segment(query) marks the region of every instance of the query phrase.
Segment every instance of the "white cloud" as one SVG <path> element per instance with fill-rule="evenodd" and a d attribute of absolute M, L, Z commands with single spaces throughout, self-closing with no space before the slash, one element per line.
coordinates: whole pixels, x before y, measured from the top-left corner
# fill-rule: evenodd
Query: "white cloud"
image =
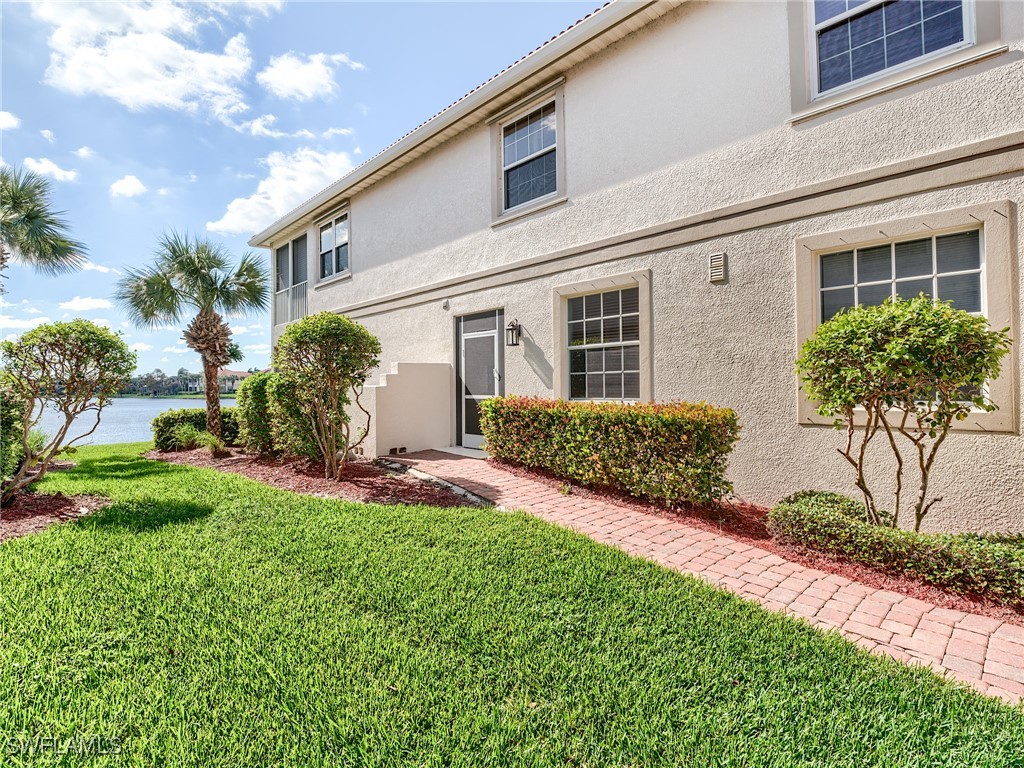
<path fill-rule="evenodd" d="M 75 4 L 49 0 L 32 5 L 33 16 L 52 27 L 48 43 L 51 50 L 50 63 L 45 74 L 45 83 L 75 95 L 107 96 L 133 111 L 159 107 L 199 115 L 210 115 L 231 126 L 234 117 L 248 109 L 241 89 L 253 62 L 243 34 L 238 34 L 228 40 L 222 52 L 202 50 L 199 44 L 200 33 L 208 25 L 217 26 L 218 18 L 234 11 L 267 15 L 282 3 L 245 0 L 231 3 L 203 2 L 132 2 L 125 0 Z"/>
<path fill-rule="evenodd" d="M 130 345 L 129 348 L 131 351 L 140 352 L 146 352 L 152 350 L 152 345 L 142 342 L 137 342 Z"/>
<path fill-rule="evenodd" d="M 86 159 L 90 158 L 96 155 L 96 151 L 87 146 L 83 146 L 73 152 L 78 158 Z"/>
<path fill-rule="evenodd" d="M 322 138 L 330 138 L 334 136 L 350 136 L 355 132 L 349 128 L 330 128 L 321 134 Z"/>
<path fill-rule="evenodd" d="M 146 186 L 134 175 L 127 175 L 110 185 L 109 190 L 112 197 L 135 197 L 144 194 L 147 190 Z"/>
<path fill-rule="evenodd" d="M 5 331 L 14 329 L 25 330 L 30 329 L 40 324 L 50 322 L 50 318 L 46 316 L 29 318 L 15 318 L 8 315 L 0 315 L 0 329 Z"/>
<path fill-rule="evenodd" d="M 162 187 L 157 190 L 157 194 L 161 196 L 170 196 L 171 192 L 170 188 Z"/>
<path fill-rule="evenodd" d="M 39 132 L 42 137 L 49 143 L 53 144 L 55 141 L 55 137 L 54 132 L 48 129 L 44 129 Z"/>
<path fill-rule="evenodd" d="M 343 65 L 357 71 L 365 69 L 364 65 L 351 59 L 345 54 L 334 54 L 316 53 L 305 57 L 292 53 L 287 53 L 280 56 L 272 57 L 268 66 L 256 75 L 257 82 L 277 97 L 302 101 L 329 97 L 337 91 L 334 75 L 337 68 Z"/>
<path fill-rule="evenodd" d="M 0 130 L 10 130 L 20 128 L 21 120 L 9 111 L 0 111 Z"/>
<path fill-rule="evenodd" d="M 170 346 L 163 348 L 162 352 L 167 353 L 179 354 L 183 354 L 189 351 L 186 347 Z"/>
<path fill-rule="evenodd" d="M 90 321 L 97 325 L 109 328 L 113 325 L 108 319 L 104 318 L 95 318 Z"/>
<path fill-rule="evenodd" d="M 164 363 L 166 363 L 170 361 L 171 360 L 167 357 L 164 357 L 160 358 L 159 362 Z"/>
<path fill-rule="evenodd" d="M 25 166 L 30 170 L 45 176 L 51 177 L 58 181 L 74 181 L 77 177 L 77 171 L 63 169 L 58 166 L 51 160 L 47 158 L 42 158 L 38 159 L 26 157 L 24 161 Z"/>
<path fill-rule="evenodd" d="M 277 119 L 275 115 L 271 114 L 266 114 L 252 120 L 243 122 L 238 126 L 240 130 L 247 131 L 253 136 L 275 138 L 293 137 L 300 138 L 314 138 L 314 134 L 305 128 L 292 133 L 272 128 Z"/>
<path fill-rule="evenodd" d="M 301 202 L 340 178 L 353 168 L 352 160 L 346 152 L 319 152 L 310 148 L 301 148 L 292 153 L 273 152 L 260 162 L 268 169 L 267 176 L 258 183 L 256 191 L 248 197 L 237 198 L 229 203 L 223 216 L 219 220 L 206 223 L 206 227 L 210 232 L 231 233 L 250 233 L 269 225 Z"/>
<path fill-rule="evenodd" d="M 59 309 L 74 311 L 90 311 L 100 309 L 107 309 L 112 307 L 112 303 L 106 299 L 90 297 L 82 297 L 76 296 L 71 300 L 59 303 Z"/>
<path fill-rule="evenodd" d="M 271 344 L 249 344 L 242 347 L 243 350 L 254 354 L 269 354 L 271 351 Z"/>
<path fill-rule="evenodd" d="M 120 275 L 122 272 L 115 268 L 95 263 L 89 260 L 87 260 L 82 263 L 81 268 L 86 271 L 96 271 L 102 273 L 112 273 Z"/>
<path fill-rule="evenodd" d="M 193 172 L 190 172 L 187 178 L 187 180 L 191 183 L 195 183 L 199 179 L 198 175 Z"/>
<path fill-rule="evenodd" d="M 24 310 L 24 311 L 29 314 L 42 314 L 41 310 L 38 309 L 34 307 L 29 307 Z"/>

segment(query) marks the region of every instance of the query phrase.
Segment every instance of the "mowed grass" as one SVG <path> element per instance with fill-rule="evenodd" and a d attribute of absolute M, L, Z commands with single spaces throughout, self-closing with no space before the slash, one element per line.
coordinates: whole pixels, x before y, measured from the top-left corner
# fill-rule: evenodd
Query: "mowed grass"
<path fill-rule="evenodd" d="M 303 497 L 232 475 L 146 461 L 136 456 L 144 446 L 107 446 L 81 450 L 78 469 L 49 476 L 40 491 L 109 495 L 117 503 L 93 516 L 0 546 L 0 764 L 223 766 L 873 766 L 1024 766 L 1024 713 L 942 680 L 927 670 L 907 668 L 705 585 L 523 515 L 492 510 L 362 505 Z M 86 758 L 73 754 L 10 755 L 18 740 L 87 738 L 93 735 L 120 740 L 121 754 Z"/>

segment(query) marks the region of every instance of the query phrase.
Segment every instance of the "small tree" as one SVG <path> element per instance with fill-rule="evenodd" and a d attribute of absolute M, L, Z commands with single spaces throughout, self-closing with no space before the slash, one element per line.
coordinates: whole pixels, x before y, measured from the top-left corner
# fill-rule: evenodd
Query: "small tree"
<path fill-rule="evenodd" d="M 2 496 L 4 502 L 30 483 L 43 477 L 56 456 L 93 433 L 99 425 L 102 410 L 130 379 L 136 364 L 136 354 L 130 351 L 121 336 L 86 320 L 78 320 L 41 325 L 27 332 L 16 341 L 6 341 L 0 344 L 4 367 L 3 376 L 13 395 L 26 404 L 20 426 L 22 461 L 9 480 L 4 481 Z M 46 407 L 62 416 L 61 427 L 41 446 L 31 444 L 30 433 L 39 423 Z M 95 414 L 95 421 L 87 431 L 68 440 L 73 421 L 87 414 Z"/>
<path fill-rule="evenodd" d="M 818 413 L 834 419 L 836 427 L 847 431 L 846 447 L 838 452 L 856 468 L 856 482 L 863 495 L 868 520 L 876 524 L 883 521 L 863 473 L 868 443 L 882 429 L 896 461 L 893 515 L 886 521 L 896 527 L 899 522 L 904 464 L 898 435 L 910 441 L 916 456 L 919 481 L 914 507 L 916 531 L 932 505 L 942 498 L 928 498 L 928 488 L 937 453 L 955 422 L 965 419 L 973 409 L 992 412 L 998 408 L 985 394 L 985 384 L 999 375 L 1002 360 L 1012 344 L 1007 330 L 991 330 L 986 320 L 923 295 L 909 301 L 889 300 L 880 306 L 860 307 L 840 314 L 820 326 L 804 346 L 797 364 L 807 395 L 819 403 Z M 859 441 L 855 438 L 858 423 L 863 427 Z"/>
<path fill-rule="evenodd" d="M 354 401 L 367 417 L 367 431 L 369 426 L 370 415 L 359 403 L 359 393 L 371 370 L 379 364 L 380 345 L 378 340 L 361 325 L 341 315 L 325 312 L 310 316 L 288 327 L 278 342 L 273 354 L 273 366 L 280 372 L 284 385 L 294 393 L 294 407 L 301 413 L 325 466 L 325 477 L 340 479 L 350 450 L 363 441 L 366 432 L 353 444 L 347 407 Z"/>

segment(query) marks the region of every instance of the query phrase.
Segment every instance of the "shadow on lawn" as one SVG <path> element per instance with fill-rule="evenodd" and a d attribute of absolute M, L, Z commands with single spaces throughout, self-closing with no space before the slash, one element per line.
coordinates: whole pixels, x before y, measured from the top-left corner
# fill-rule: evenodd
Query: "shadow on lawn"
<path fill-rule="evenodd" d="M 118 456 L 95 459 L 82 460 L 72 469 L 68 471 L 73 474 L 77 473 L 98 479 L 137 479 L 183 472 L 183 468 L 166 463 L 153 461 L 139 457 L 130 457 Z"/>
<path fill-rule="evenodd" d="M 184 501 L 147 498 L 137 500 L 118 502 L 74 523 L 79 526 L 102 529 L 120 529 L 138 533 L 157 530 L 166 526 L 190 523 L 207 517 L 213 510 L 211 506 L 196 504 Z"/>

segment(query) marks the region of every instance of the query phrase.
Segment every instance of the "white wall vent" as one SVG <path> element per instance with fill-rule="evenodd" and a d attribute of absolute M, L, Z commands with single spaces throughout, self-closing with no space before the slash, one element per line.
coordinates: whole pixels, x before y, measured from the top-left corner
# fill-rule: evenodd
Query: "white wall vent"
<path fill-rule="evenodd" d="M 709 282 L 721 282 L 726 280 L 726 253 L 712 254 L 709 258 Z"/>

